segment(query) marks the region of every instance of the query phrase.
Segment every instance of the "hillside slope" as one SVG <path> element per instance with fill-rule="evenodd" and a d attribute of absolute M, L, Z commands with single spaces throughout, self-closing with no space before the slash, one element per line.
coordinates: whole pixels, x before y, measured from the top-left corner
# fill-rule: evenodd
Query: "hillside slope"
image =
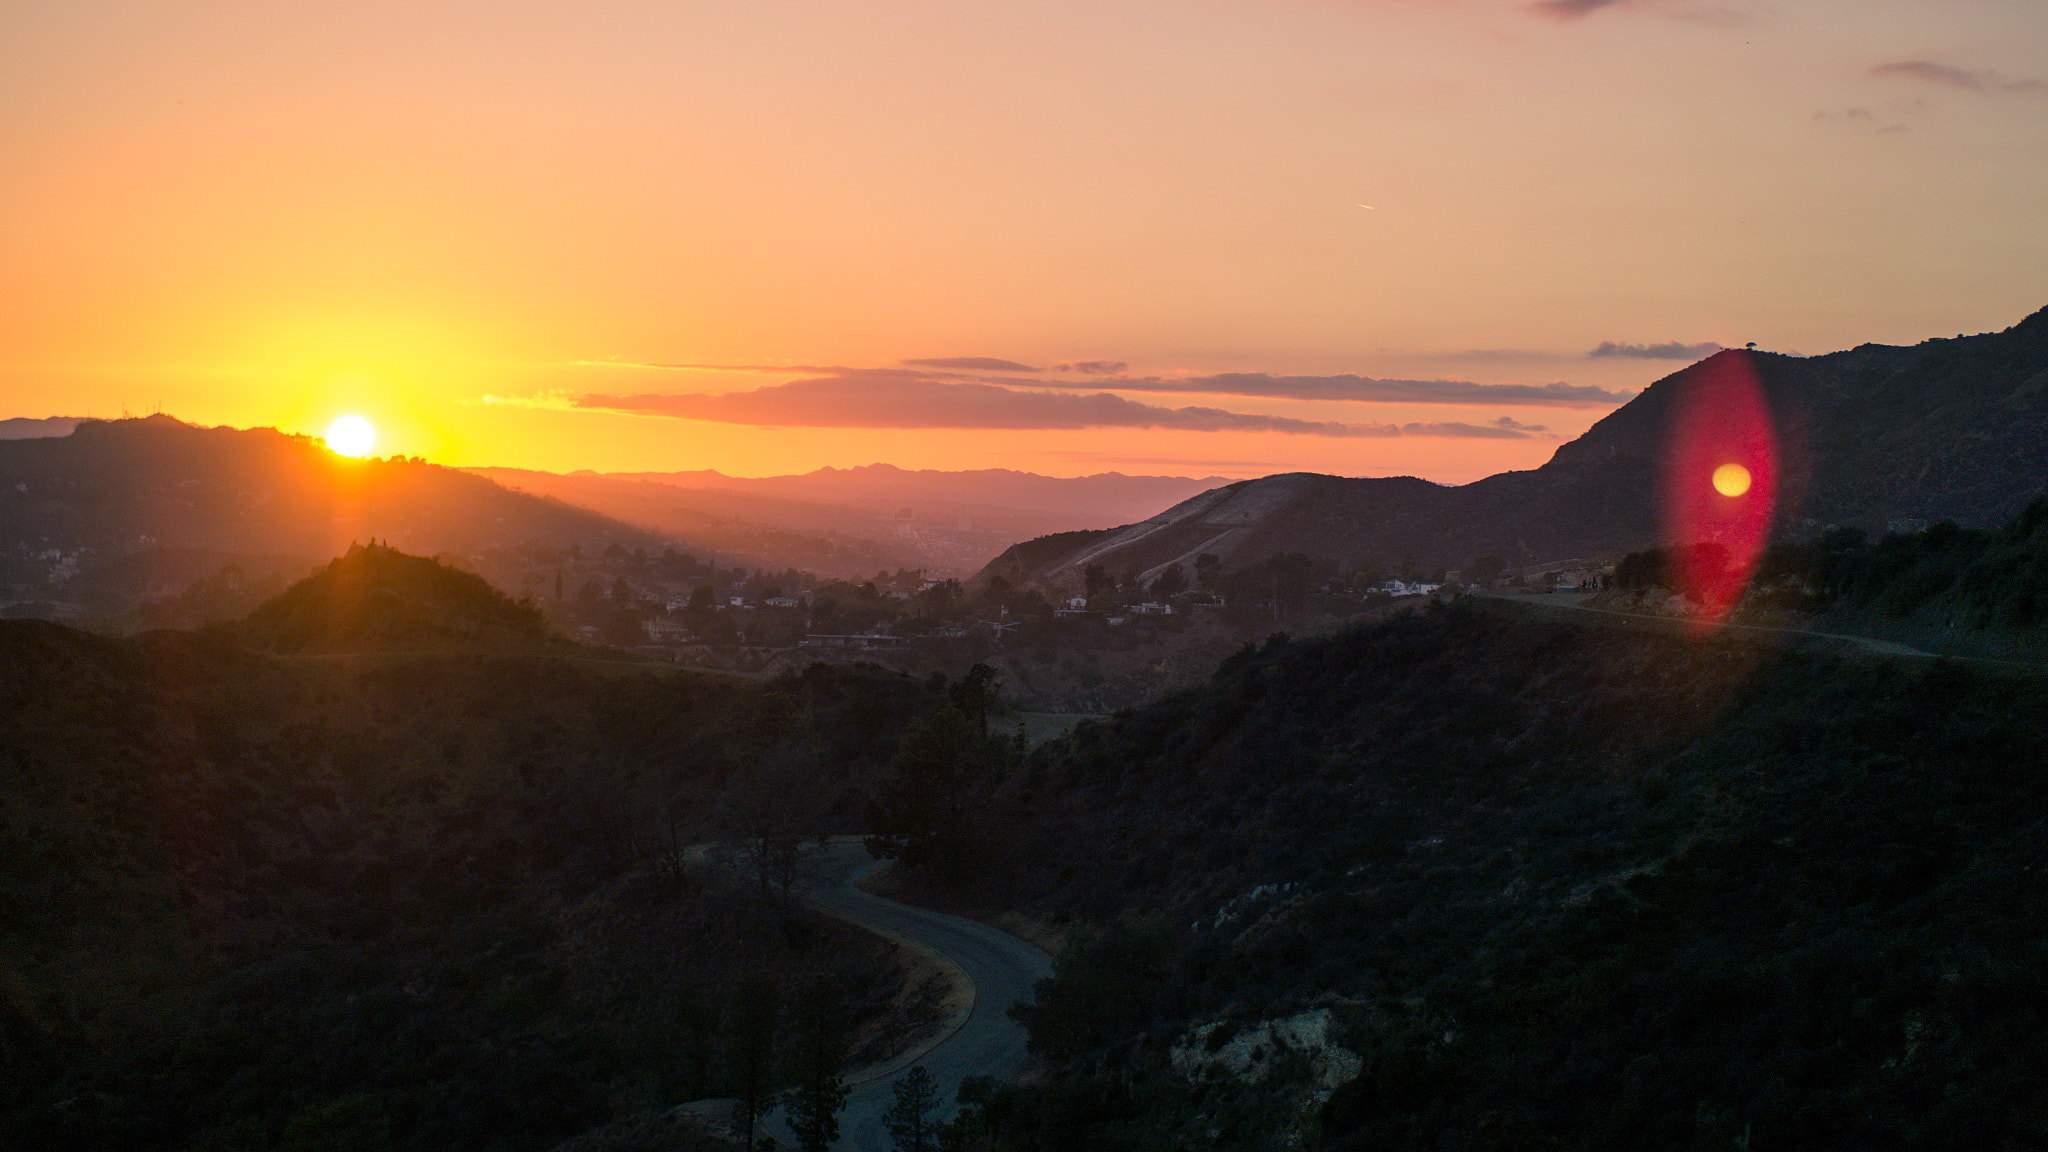
<path fill-rule="evenodd" d="M 987 796 L 982 899 L 1058 923 L 1078 938 L 1026 1019 L 1055 1072 L 1044 1087 L 1003 1090 L 982 1109 L 990 1147 L 1465 1148 L 2022 1148 L 2048 1139 L 2038 1086 L 2048 1071 L 2048 899 L 2038 878 L 2048 867 L 2048 681 L 1719 639 L 1708 642 L 1460 606 L 1240 655 L 1205 685 L 1051 743 Z"/>
<path fill-rule="evenodd" d="M 853 831 L 861 787 L 884 772 L 903 726 L 944 698 L 926 684 L 872 669 L 822 668 L 772 684 L 721 676 L 621 674 L 529 652 L 387 653 L 344 660 L 291 659 L 249 651 L 226 628 L 107 639 L 39 621 L 0 621 L 0 1068 L 0 1147 L 66 1150 L 544 1149 L 599 1125 L 731 1091 L 740 1030 L 729 1010 L 746 982 L 766 978 L 786 1002 L 818 978 L 837 978 L 855 1012 L 857 1061 L 892 1054 L 915 996 L 886 942 L 683 871 L 681 846 L 740 830 L 767 772 L 804 772 L 802 787 L 781 786 L 776 812 L 812 831 Z"/>
<path fill-rule="evenodd" d="M 479 576 L 380 545 L 353 545 L 347 553 L 258 607 L 241 624 L 228 628 L 239 640 L 259 650 L 284 654 L 326 653 L 365 650 L 542 649 L 550 645 L 545 618 L 533 604 L 515 602 Z"/>

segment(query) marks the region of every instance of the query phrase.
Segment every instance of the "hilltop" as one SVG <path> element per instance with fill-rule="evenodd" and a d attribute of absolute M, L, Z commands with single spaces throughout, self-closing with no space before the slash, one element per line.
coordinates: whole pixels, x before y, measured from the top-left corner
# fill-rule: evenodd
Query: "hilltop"
<path fill-rule="evenodd" d="M 229 628 L 242 642 L 259 650 L 286 655 L 369 650 L 529 649 L 550 646 L 545 617 L 531 602 L 515 602 L 478 575 L 374 543 L 352 546 L 347 553 L 254 610 L 243 623 Z"/>

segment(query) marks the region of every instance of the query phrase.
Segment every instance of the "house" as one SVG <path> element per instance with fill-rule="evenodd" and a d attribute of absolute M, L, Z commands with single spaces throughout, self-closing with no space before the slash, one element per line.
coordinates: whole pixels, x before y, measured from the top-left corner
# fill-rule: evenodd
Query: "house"
<path fill-rule="evenodd" d="M 670 641 L 680 641 L 688 638 L 689 630 L 680 619 L 661 617 L 655 617 L 642 622 L 642 627 L 651 641 L 658 643 Z"/>
<path fill-rule="evenodd" d="M 1141 615 L 1174 615 L 1174 608 L 1169 604 L 1148 601 L 1138 605 L 1132 610 Z"/>
<path fill-rule="evenodd" d="M 900 648 L 906 646 L 906 638 L 892 635 L 870 634 L 837 635 L 831 634 L 810 634 L 805 637 L 800 646 L 807 647 L 835 647 L 865 649 L 887 649 Z"/>

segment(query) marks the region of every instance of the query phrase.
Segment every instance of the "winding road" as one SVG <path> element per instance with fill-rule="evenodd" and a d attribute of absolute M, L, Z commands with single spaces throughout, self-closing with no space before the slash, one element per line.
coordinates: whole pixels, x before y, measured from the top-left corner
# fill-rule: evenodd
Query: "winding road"
<path fill-rule="evenodd" d="M 1011 1004 L 1030 998 L 1037 982 L 1051 974 L 1051 958 L 1037 946 L 980 922 L 906 905 L 858 889 L 857 881 L 883 866 L 854 837 L 835 840 L 825 851 L 816 879 L 803 892 L 803 900 L 813 908 L 906 945 L 928 951 L 953 966 L 971 987 L 969 1006 L 947 1023 L 933 1040 L 885 1064 L 857 1071 L 847 1077 L 851 1090 L 845 1110 L 840 1114 L 841 1138 L 833 1147 L 868 1152 L 887 1152 L 894 1147 L 881 1118 L 894 1103 L 893 1084 L 907 1068 L 921 1063 L 938 1083 L 943 1104 L 934 1117 L 950 1118 L 957 1109 L 953 1098 L 961 1081 L 969 1075 L 1014 1076 L 1027 1060 L 1025 1029 L 1006 1014 Z M 779 1108 L 764 1129 L 783 1147 L 796 1147 Z"/>

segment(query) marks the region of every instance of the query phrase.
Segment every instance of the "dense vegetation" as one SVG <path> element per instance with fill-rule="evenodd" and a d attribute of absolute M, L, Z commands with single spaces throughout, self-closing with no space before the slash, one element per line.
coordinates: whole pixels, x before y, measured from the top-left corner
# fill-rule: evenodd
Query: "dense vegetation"
<path fill-rule="evenodd" d="M 1946 521 L 1909 533 L 1888 533 L 1873 543 L 1859 528 L 1836 528 L 1809 542 L 1776 542 L 1759 558 L 1750 604 L 1826 614 L 1836 624 L 1904 622 L 1955 634 L 1994 629 L 2026 634 L 2048 625 L 2048 498 L 2040 498 L 1999 529 L 1965 529 Z M 1631 553 L 1617 563 L 1611 582 L 1620 590 L 1673 591 L 1677 564 L 1669 547 Z M 1692 568 L 1727 562 L 1727 550 L 1712 542 L 1687 545 Z"/>
<path fill-rule="evenodd" d="M 2048 1137 L 2040 1087 L 2048 1070 L 2048 904 L 2038 878 L 2048 866 L 2048 684 L 1961 669 L 1551 622 L 1465 604 L 1311 641 L 1275 639 L 1228 662 L 1210 683 L 1049 744 L 988 796 L 983 899 L 1069 919 L 1077 937 L 1025 1019 L 1053 1074 L 1044 1085 L 981 1090 L 982 1142 L 999 1149 L 1225 1147 L 1448 1148 L 2034 1147 Z M 1190 1066 L 1262 1022 L 1327 1009 L 1333 1045 L 1356 1056 L 1355 1075 L 1317 1090 L 1314 1046 L 1271 1046 L 1263 1079 Z"/>
<path fill-rule="evenodd" d="M 800 839 L 859 830 L 865 798 L 889 774 L 903 727 L 946 704 L 945 687 L 861 666 L 819 667 L 774 681 L 612 667 L 475 637 L 534 637 L 535 616 L 466 574 L 381 549 L 360 549 L 258 612 L 246 626 L 108 640 L 29 620 L 0 623 L 0 1066 L 0 1145 L 57 1149 L 541 1149 L 615 1118 L 734 1090 L 741 1067 L 787 1069 L 798 1030 L 763 1036 L 735 1013 L 743 983 L 786 1000 L 831 972 L 852 1017 L 851 1057 L 871 1059 L 897 1045 L 915 990 L 875 938 L 797 912 L 767 869 Z M 684 869 L 684 847 L 712 838 L 750 840 L 764 882 L 726 886 Z M 278 657 L 250 649 L 250 639 L 304 655 Z"/>
<path fill-rule="evenodd" d="M 546 642 L 546 620 L 531 601 L 515 602 L 478 575 L 373 543 L 353 546 L 347 553 L 260 606 L 233 631 L 253 648 L 282 653 L 316 653 L 378 648 L 447 649 L 452 643 L 532 647 Z"/>

